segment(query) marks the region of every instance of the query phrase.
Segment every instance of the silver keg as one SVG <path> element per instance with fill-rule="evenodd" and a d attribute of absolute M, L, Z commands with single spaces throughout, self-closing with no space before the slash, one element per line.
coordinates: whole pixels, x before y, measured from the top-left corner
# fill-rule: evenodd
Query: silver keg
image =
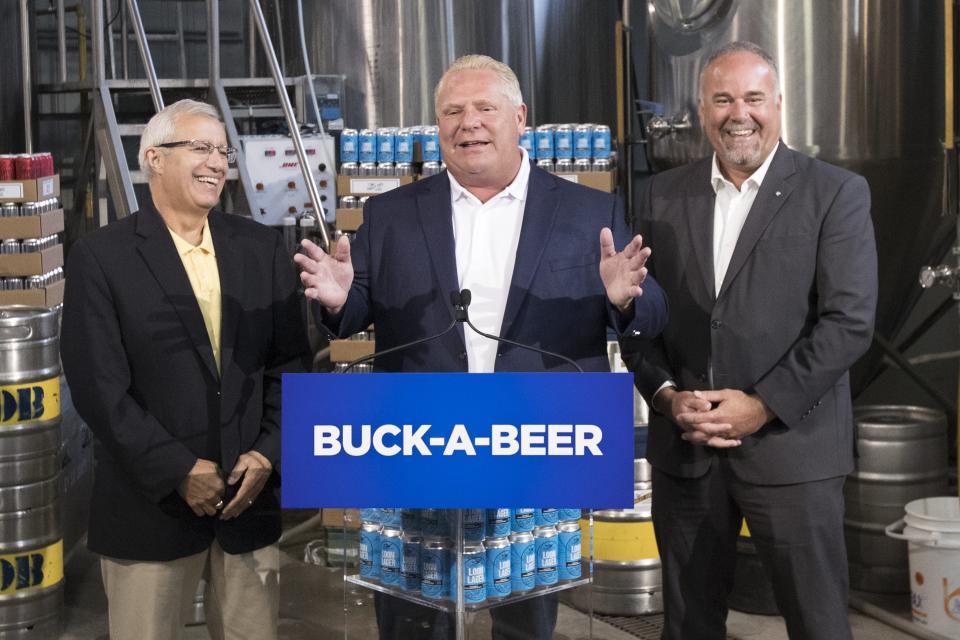
<path fill-rule="evenodd" d="M 878 593 L 908 593 L 910 589 L 907 547 L 900 542 L 889 538 L 884 533 L 885 526 L 901 517 L 906 503 L 918 498 L 947 494 L 947 441 L 946 418 L 942 412 L 922 407 L 895 405 L 873 405 L 856 408 L 854 412 L 858 453 L 854 472 L 847 477 L 844 489 L 845 507 L 845 536 L 847 548 L 851 588 Z"/>
<path fill-rule="evenodd" d="M 0 638 L 38 638 L 56 637 L 63 600 L 63 548 L 59 493 L 60 450 L 59 311 L 22 307 L 0 307 Z"/>

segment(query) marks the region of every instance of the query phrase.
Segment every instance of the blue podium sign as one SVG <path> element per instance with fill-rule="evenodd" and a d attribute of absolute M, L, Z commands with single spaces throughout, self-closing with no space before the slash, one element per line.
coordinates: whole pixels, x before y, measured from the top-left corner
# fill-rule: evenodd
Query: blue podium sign
<path fill-rule="evenodd" d="M 596 373 L 539 373 L 439 374 L 287 374 L 283 375 L 282 476 L 282 505 L 289 508 L 380 506 L 420 508 L 469 508 L 513 506 L 547 506 L 577 508 L 633 508 L 633 388 L 630 374 Z"/>

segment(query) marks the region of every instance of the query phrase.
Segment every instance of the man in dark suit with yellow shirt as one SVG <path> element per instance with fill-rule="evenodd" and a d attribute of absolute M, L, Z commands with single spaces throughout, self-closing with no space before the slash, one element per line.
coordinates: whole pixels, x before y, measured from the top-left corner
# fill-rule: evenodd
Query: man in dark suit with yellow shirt
<path fill-rule="evenodd" d="M 280 457 L 280 372 L 302 370 L 308 350 L 291 262 L 278 233 L 251 220 L 214 210 L 236 151 L 228 146 L 218 112 L 206 104 L 183 99 L 161 111 L 149 121 L 141 139 L 140 163 L 149 178 L 150 195 L 137 213 L 81 238 L 71 250 L 63 318 L 62 360 L 78 411 L 96 435 L 96 464 L 88 547 L 100 555 L 113 640 L 178 639 L 201 577 L 207 578 L 206 608 L 208 625 L 215 639 L 276 638 L 280 520 L 276 470 Z"/>

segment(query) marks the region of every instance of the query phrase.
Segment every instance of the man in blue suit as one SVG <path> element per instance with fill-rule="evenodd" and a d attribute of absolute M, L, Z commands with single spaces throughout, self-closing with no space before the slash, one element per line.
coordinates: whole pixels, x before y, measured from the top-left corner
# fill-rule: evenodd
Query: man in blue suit
<path fill-rule="evenodd" d="M 608 371 L 607 328 L 637 336 L 656 337 L 667 322 L 665 295 L 644 267 L 650 253 L 639 236 L 629 239 L 620 198 L 568 182 L 533 166 L 518 141 L 527 117 L 517 79 L 509 67 L 486 56 L 470 55 L 456 60 L 437 84 L 435 102 L 442 152 L 448 171 L 370 199 L 364 210 L 364 222 L 352 244 L 341 238 L 332 256 L 305 240 L 305 255 L 296 255 L 307 297 L 313 301 L 318 320 L 336 335 L 345 336 L 376 324 L 378 351 L 438 333 L 451 322 L 450 294 L 465 289 L 472 290 L 471 319 L 481 330 L 567 356 L 587 371 Z M 463 330 L 376 359 L 380 371 L 438 372 L 546 371 L 570 367 L 558 358 L 499 343 Z M 494 639 L 550 638 L 556 621 L 556 599 L 544 597 L 492 609 Z M 399 609 L 397 603 L 378 607 L 381 637 L 413 638 L 416 634 L 385 612 Z M 440 616 L 425 637 L 445 638 L 447 620 Z"/>

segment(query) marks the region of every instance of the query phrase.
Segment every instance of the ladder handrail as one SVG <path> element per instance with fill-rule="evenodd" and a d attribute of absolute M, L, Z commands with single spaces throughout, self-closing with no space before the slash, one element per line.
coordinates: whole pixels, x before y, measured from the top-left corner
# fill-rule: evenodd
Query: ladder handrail
<path fill-rule="evenodd" d="M 152 101 L 156 112 L 160 111 L 164 108 L 164 104 L 159 85 L 155 68 L 147 41 L 141 15 L 138 7 L 137 0 L 127 0 L 127 4 L 134 28 L 133 30 L 145 69 L 149 84 Z"/>

